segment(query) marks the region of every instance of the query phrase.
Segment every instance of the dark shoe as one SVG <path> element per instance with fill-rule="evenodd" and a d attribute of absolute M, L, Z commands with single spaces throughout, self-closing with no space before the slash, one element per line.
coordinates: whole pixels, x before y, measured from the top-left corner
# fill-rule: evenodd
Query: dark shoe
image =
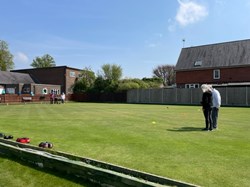
<path fill-rule="evenodd" d="M 207 128 L 205 128 L 201 130 L 205 131 L 208 131 L 210 129 Z"/>
<path fill-rule="evenodd" d="M 209 131 L 213 131 L 213 129 L 209 129 Z"/>
<path fill-rule="evenodd" d="M 13 139 L 13 136 L 11 135 L 6 135 L 5 134 L 4 139 Z"/>

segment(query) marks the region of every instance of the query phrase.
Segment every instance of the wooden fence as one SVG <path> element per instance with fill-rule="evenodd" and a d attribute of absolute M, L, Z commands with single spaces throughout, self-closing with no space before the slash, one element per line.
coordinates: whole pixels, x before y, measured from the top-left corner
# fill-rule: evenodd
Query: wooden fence
<path fill-rule="evenodd" d="M 141 103 L 164 104 L 170 104 L 191 105 L 200 105 L 201 100 L 202 96 L 202 91 L 198 88 L 189 89 L 181 88 L 163 88 L 159 89 L 139 89 L 129 90 L 127 93 L 127 103 Z M 222 106 L 250 106 L 250 86 L 242 86 L 240 87 L 217 87 L 216 89 L 220 92 L 222 100 Z"/>

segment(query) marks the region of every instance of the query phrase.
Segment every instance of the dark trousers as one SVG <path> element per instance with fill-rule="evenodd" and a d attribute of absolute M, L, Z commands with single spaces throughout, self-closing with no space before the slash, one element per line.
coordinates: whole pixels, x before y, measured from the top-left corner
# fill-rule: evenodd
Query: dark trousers
<path fill-rule="evenodd" d="M 213 129 L 212 124 L 212 109 L 208 108 L 210 109 L 203 109 L 203 111 L 205 119 L 206 129 L 211 129 L 209 130 Z"/>
<path fill-rule="evenodd" d="M 215 107 L 213 107 L 212 110 L 212 114 L 213 128 L 217 128 L 217 124 L 218 116 L 219 109 Z"/>

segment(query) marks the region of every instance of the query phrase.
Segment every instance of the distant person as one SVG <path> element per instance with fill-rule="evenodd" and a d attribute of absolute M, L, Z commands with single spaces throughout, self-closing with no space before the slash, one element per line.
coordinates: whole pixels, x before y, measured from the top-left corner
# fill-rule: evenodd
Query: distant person
<path fill-rule="evenodd" d="M 53 104 L 54 104 L 55 100 L 55 94 L 53 90 L 50 95 L 50 103 Z"/>
<path fill-rule="evenodd" d="M 212 94 L 210 90 L 208 85 L 207 84 L 203 84 L 201 87 L 201 88 L 203 92 L 201 104 L 202 104 L 202 108 L 205 119 L 205 125 L 206 125 L 204 129 L 201 130 L 207 131 L 210 130 L 211 131 L 213 130 L 212 121 Z"/>
<path fill-rule="evenodd" d="M 217 125 L 219 110 L 221 103 L 221 96 L 218 90 L 214 88 L 210 85 L 209 86 L 210 91 L 211 89 L 212 95 L 212 117 L 213 125 L 213 129 L 217 129 L 218 127 L 218 123 Z"/>
<path fill-rule="evenodd" d="M 64 92 L 62 92 L 61 97 L 62 104 L 63 103 L 65 103 L 65 96 Z"/>

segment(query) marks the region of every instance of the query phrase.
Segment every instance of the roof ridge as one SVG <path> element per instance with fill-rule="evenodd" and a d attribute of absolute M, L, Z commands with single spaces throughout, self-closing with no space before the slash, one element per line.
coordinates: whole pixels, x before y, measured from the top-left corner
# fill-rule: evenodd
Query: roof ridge
<path fill-rule="evenodd" d="M 210 44 L 196 45 L 198 46 L 185 47 L 182 49 L 194 48 L 201 47 L 210 46 L 217 45 L 221 45 L 231 43 L 236 43 L 240 42 L 249 41 L 250 43 L 250 39 L 241 39 L 243 40 L 229 41 L 225 42 L 221 42 Z"/>

